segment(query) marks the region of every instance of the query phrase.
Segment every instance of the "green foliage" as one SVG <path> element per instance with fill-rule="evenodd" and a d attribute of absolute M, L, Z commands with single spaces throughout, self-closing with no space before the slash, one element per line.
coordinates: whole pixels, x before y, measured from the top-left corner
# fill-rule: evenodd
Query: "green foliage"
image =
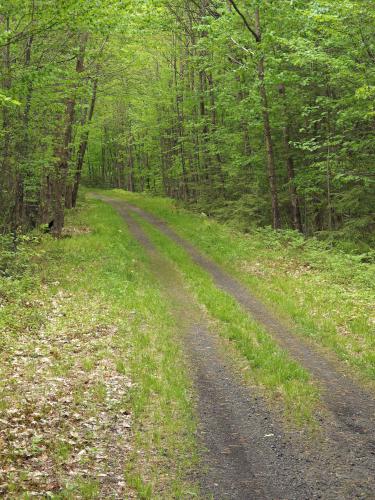
<path fill-rule="evenodd" d="M 18 101 L 7 96 L 0 92 L 0 105 L 5 106 L 21 106 L 21 103 Z"/>
<path fill-rule="evenodd" d="M 5 235 L 0 235 L 0 278 L 16 279 L 21 278 L 30 271 L 30 267 L 32 258 L 39 254 L 36 245 L 40 241 L 39 236 L 30 234 L 25 235 L 13 234 L 14 235 L 7 234 Z"/>
<path fill-rule="evenodd" d="M 39 222 L 48 222 L 55 217 L 59 196 L 65 197 L 61 183 L 71 187 L 76 174 L 76 167 L 81 139 L 86 132 L 87 114 L 92 93 L 93 81 L 99 78 L 100 66 L 105 60 L 105 51 L 108 39 L 119 30 L 124 31 L 131 2 L 100 0 L 96 2 L 76 0 L 45 0 L 11 1 L 7 0 L 0 3 L 0 47 L 2 64 L 0 86 L 0 110 L 2 127 L 0 131 L 0 145 L 2 169 L 0 175 L 0 228 L 6 230 L 33 227 Z M 72 113 L 68 112 L 68 102 L 73 102 Z M 61 171 L 61 162 L 68 172 Z M 81 56 L 81 66 L 77 63 Z M 67 165 L 63 164 L 67 155 Z"/>
<path fill-rule="evenodd" d="M 333 241 L 352 252 L 367 253 L 374 242 L 373 160 L 374 144 L 372 139 L 373 89 L 375 84 L 373 35 L 374 9 L 352 0 L 341 2 L 294 1 L 285 3 L 281 9 L 278 1 L 261 4 L 260 15 L 263 40 L 260 48 L 246 29 L 240 17 L 223 2 L 216 2 L 207 9 L 194 3 L 158 3 L 159 9 L 152 20 L 144 17 L 141 9 L 129 33 L 113 42 L 113 53 L 108 68 L 107 88 L 101 101 L 95 125 L 95 137 L 102 145 L 90 147 L 90 168 L 85 176 L 88 183 L 163 194 L 182 200 L 198 210 L 238 224 L 246 230 L 255 225 L 266 226 L 270 224 L 270 202 L 257 71 L 260 49 L 265 58 L 265 79 L 274 148 L 279 199 L 284 227 L 292 227 L 290 189 L 293 184 L 297 190 L 304 233 Z M 294 163 L 295 176 L 292 180 L 287 177 L 284 127 L 288 127 L 289 153 Z M 237 1 L 238 6 L 253 26 L 255 2 L 248 3 Z M 144 28 L 141 43 L 137 36 L 137 26 Z M 285 99 L 281 98 L 278 87 L 285 85 Z M 112 77 L 119 67 L 123 78 Z"/>
<path fill-rule="evenodd" d="M 156 0 L 101 1 L 57 0 L 25 2 L 17 1 L 1 3 L 0 41 L 3 53 L 3 78 L 0 89 L 3 123 L 1 134 L 3 157 L 0 225 L 8 229 L 53 218 L 63 143 L 67 129 L 66 102 L 72 98 L 75 104 L 66 180 L 67 193 L 76 180 L 77 165 L 84 136 L 89 141 L 84 175 L 86 183 L 168 195 L 202 211 L 239 224 L 244 229 L 271 224 L 271 201 L 264 133 L 264 111 L 268 114 L 275 167 L 275 181 L 283 228 L 297 227 L 292 207 L 294 191 L 304 233 L 337 242 L 341 247 L 360 254 L 368 252 L 373 245 L 374 222 L 373 133 L 375 73 L 374 68 L 374 8 L 358 0 L 328 1 L 298 0 L 281 5 L 277 2 L 235 2 L 250 27 L 255 28 L 255 9 L 259 5 L 261 41 L 257 42 L 240 17 L 224 0 L 212 3 Z M 77 71 L 81 36 L 88 33 L 83 71 Z M 87 123 L 94 80 L 98 86 L 95 118 Z M 267 99 L 266 108 L 261 100 L 258 64 L 264 58 L 264 89 Z M 292 160 L 294 173 L 287 169 Z"/>

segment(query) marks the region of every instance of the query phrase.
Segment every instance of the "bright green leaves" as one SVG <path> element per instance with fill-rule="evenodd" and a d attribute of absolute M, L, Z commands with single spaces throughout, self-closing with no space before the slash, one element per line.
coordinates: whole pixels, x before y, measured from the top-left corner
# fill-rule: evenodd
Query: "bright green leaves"
<path fill-rule="evenodd" d="M 0 92 L 0 105 L 5 106 L 21 106 L 21 103 L 17 100 L 13 99 L 10 97 Z"/>

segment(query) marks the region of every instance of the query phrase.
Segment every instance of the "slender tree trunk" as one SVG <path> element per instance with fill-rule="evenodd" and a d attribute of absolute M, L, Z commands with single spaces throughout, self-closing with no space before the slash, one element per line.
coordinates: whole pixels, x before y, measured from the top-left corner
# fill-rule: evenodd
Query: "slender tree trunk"
<path fill-rule="evenodd" d="M 215 165 L 213 173 L 213 177 L 216 178 L 219 185 L 219 189 L 224 200 L 226 196 L 225 185 L 225 180 L 223 171 L 222 167 L 223 161 L 219 150 L 215 147 L 216 152 L 214 155 L 214 161 L 211 163 Z M 211 130 L 215 133 L 217 129 L 217 117 L 215 97 L 214 88 L 214 83 L 212 74 L 208 71 L 207 78 L 210 98 L 211 116 Z"/>
<path fill-rule="evenodd" d="M 265 82 L 265 70 L 264 55 L 262 51 L 262 34 L 260 20 L 260 15 L 259 6 L 255 10 L 255 29 L 251 26 L 246 17 L 241 11 L 234 0 L 228 0 L 230 4 L 241 18 L 246 28 L 254 38 L 260 51 L 257 70 L 258 71 L 259 91 L 261 101 L 263 120 L 264 136 L 267 160 L 267 170 L 269 185 L 271 199 L 273 227 L 278 230 L 281 226 L 281 221 L 278 197 L 276 172 L 273 146 L 269 112 L 269 108 L 267 92 Z"/>
<path fill-rule="evenodd" d="M 13 216 L 12 211 L 14 207 L 9 208 L 12 199 L 14 195 L 13 190 L 13 174 L 11 166 L 11 153 L 10 149 L 11 143 L 11 120 L 10 111 L 7 106 L 2 106 L 2 118 L 3 134 L 2 155 L 1 184 L 3 188 L 1 193 L 3 206 L 2 209 L 5 215 L 6 213 L 5 219 L 6 223 L 12 222 Z M 2 50 L 2 82 L 3 88 L 6 92 L 10 91 L 12 83 L 11 74 L 11 63 L 10 42 L 8 41 L 4 46 Z M 10 21 L 9 16 L 1 16 L 0 20 L 5 32 L 10 32 Z"/>
<path fill-rule="evenodd" d="M 189 191 L 186 167 L 184 147 L 183 142 L 184 138 L 183 125 L 184 121 L 183 110 L 183 92 L 179 88 L 179 78 L 177 66 L 177 46 L 174 42 L 174 52 L 173 65 L 174 73 L 175 93 L 177 121 L 177 125 L 178 145 L 180 157 L 182 172 L 182 179 L 183 191 L 182 196 L 184 200 L 188 199 L 189 195 Z M 183 64 L 181 61 L 180 74 L 183 79 Z"/>
<path fill-rule="evenodd" d="M 200 157 L 202 162 L 203 172 L 203 176 L 209 186 L 212 186 L 212 180 L 210 174 L 210 164 L 208 150 L 208 133 L 209 135 L 208 120 L 206 106 L 206 101 L 207 81 L 205 69 L 199 68 L 199 107 L 200 117 L 203 124 L 203 129 L 200 135 L 200 140 L 201 150 Z M 208 0 L 202 0 L 200 10 L 200 18 L 203 20 L 207 13 Z M 201 65 L 207 56 L 207 51 L 200 49 L 197 54 L 201 61 Z M 201 38 L 206 38 L 207 36 L 206 30 L 200 33 Z"/>
<path fill-rule="evenodd" d="M 30 142 L 29 135 L 29 124 L 31 105 L 33 90 L 33 82 L 30 76 L 28 75 L 27 89 L 25 102 L 25 106 L 22 118 L 23 134 L 21 134 L 21 143 L 18 148 L 20 153 L 20 162 L 27 162 L 28 159 Z M 27 207 L 25 207 L 24 192 L 24 176 L 21 170 L 17 167 L 17 176 L 16 183 L 18 194 L 15 199 L 16 207 L 16 217 L 21 224 L 28 215 Z M 33 36 L 31 35 L 26 42 L 25 55 L 25 67 L 29 68 L 31 64 L 31 57 L 33 40 Z"/>
<path fill-rule="evenodd" d="M 328 230 L 332 232 L 333 226 L 332 200 L 331 185 L 331 177 L 330 156 L 330 146 L 328 146 L 327 154 L 326 167 L 326 175 L 327 197 L 327 201 L 328 223 Z"/>
<path fill-rule="evenodd" d="M 97 93 L 98 82 L 98 78 L 96 76 L 93 83 L 93 88 L 89 111 L 86 123 L 86 129 L 83 134 L 79 145 L 77 161 L 76 170 L 73 188 L 72 195 L 72 206 L 75 207 L 76 205 L 78 193 L 84 161 L 87 149 L 89 136 L 89 130 L 88 128 L 92 120 L 95 108 Z"/>
<path fill-rule="evenodd" d="M 134 192 L 134 161 L 133 148 L 131 144 L 129 147 L 129 164 L 128 183 L 128 189 L 130 192 Z"/>
<path fill-rule="evenodd" d="M 290 135 L 289 124 L 290 120 L 286 104 L 285 84 L 280 84 L 279 88 L 279 92 L 283 100 L 283 104 L 285 119 L 285 123 L 283 129 L 283 141 L 289 185 L 290 200 L 292 215 L 292 222 L 294 229 L 303 232 L 299 202 L 298 196 L 295 184 L 295 176 L 294 163 L 290 148 Z"/>
<path fill-rule="evenodd" d="M 264 55 L 260 53 L 258 64 L 258 69 L 259 89 L 261 100 L 264 132 L 267 160 L 267 167 L 272 209 L 273 228 L 278 230 L 281 226 L 281 222 L 278 198 L 276 172 L 274 155 L 270 121 L 268 99 L 265 82 L 265 76 Z M 257 36 L 257 41 L 259 45 L 262 42 L 259 9 L 258 7 L 255 12 L 255 29 Z"/>
<path fill-rule="evenodd" d="M 64 223 L 64 213 L 68 171 L 71 154 L 71 147 L 73 128 L 75 116 L 75 108 L 76 102 L 74 94 L 72 97 L 68 98 L 66 102 L 65 119 L 65 128 L 63 140 L 63 145 L 56 149 L 55 156 L 59 159 L 56 168 L 56 183 L 54 195 L 55 195 L 54 220 L 52 231 L 56 237 L 60 237 Z M 88 34 L 84 33 L 81 38 L 79 54 L 77 58 L 76 69 L 76 73 L 82 73 L 84 66 L 84 57 L 88 38 Z"/>
<path fill-rule="evenodd" d="M 168 194 L 168 186 L 166 174 L 166 166 L 165 162 L 166 158 L 164 149 L 164 142 L 163 137 L 160 137 L 160 157 L 161 175 L 163 191 L 164 194 Z"/>
<path fill-rule="evenodd" d="M 332 176 L 331 167 L 331 145 L 332 135 L 334 135 L 334 122 L 335 121 L 331 122 L 331 113 L 332 112 L 328 111 L 327 116 L 327 136 L 328 142 L 327 146 L 326 167 L 326 176 L 327 198 L 327 206 L 328 226 L 328 230 L 331 231 L 334 229 L 334 213 L 333 208 L 332 197 L 331 174 Z M 326 91 L 327 97 L 333 98 L 331 89 L 327 85 Z"/>
<path fill-rule="evenodd" d="M 57 237 L 61 236 L 63 225 L 64 227 L 64 214 L 66 190 L 66 184 L 68 172 L 68 167 L 70 155 L 70 148 L 72 137 L 72 132 L 75 114 L 75 101 L 73 98 L 69 98 L 66 103 L 65 120 L 65 131 L 63 141 L 63 145 L 56 151 L 56 155 L 59 159 L 56 169 L 56 181 L 54 193 L 54 220 L 52 232 Z"/>

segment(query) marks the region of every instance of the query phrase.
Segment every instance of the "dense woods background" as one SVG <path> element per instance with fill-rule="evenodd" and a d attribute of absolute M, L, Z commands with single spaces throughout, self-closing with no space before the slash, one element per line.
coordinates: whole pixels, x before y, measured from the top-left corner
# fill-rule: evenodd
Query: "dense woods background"
<path fill-rule="evenodd" d="M 16 235 L 31 227 L 53 221 L 52 231 L 59 236 L 64 223 L 64 208 L 75 207 L 80 180 L 89 185 L 115 187 L 168 195 L 208 214 L 237 223 L 245 231 L 256 225 L 295 230 L 333 241 L 348 251 L 367 252 L 374 241 L 375 63 L 375 3 L 371 0 L 172 0 L 96 0 L 4 0 L 0 2 L 1 87 L 0 92 L 1 119 L 0 224 L 4 233 Z"/>

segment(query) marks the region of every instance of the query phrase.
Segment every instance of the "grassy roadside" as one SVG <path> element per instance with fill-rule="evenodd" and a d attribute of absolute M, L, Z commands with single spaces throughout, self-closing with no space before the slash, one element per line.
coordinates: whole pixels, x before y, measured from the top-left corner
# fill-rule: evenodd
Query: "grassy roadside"
<path fill-rule="evenodd" d="M 318 390 L 310 381 L 308 373 L 272 340 L 267 331 L 250 318 L 232 297 L 217 287 L 208 273 L 194 263 L 185 250 L 165 236 L 139 216 L 132 214 L 148 235 L 153 243 L 176 264 L 177 268 L 182 272 L 185 280 L 200 304 L 204 306 L 221 336 L 229 341 L 248 363 L 246 376 L 254 383 L 265 389 L 273 401 L 281 402 L 288 419 L 299 425 L 308 425 L 314 428 L 314 414 L 317 408 L 318 396 Z"/>
<path fill-rule="evenodd" d="M 118 190 L 111 190 L 106 193 L 126 200 L 164 219 L 182 236 L 186 238 L 241 280 L 261 299 L 283 319 L 296 327 L 297 332 L 308 337 L 314 342 L 334 352 L 366 382 L 375 380 L 375 346 L 373 306 L 374 301 L 375 265 L 360 262 L 358 258 L 325 248 L 321 242 L 306 239 L 287 230 L 278 234 L 268 230 L 259 230 L 247 235 L 200 215 L 176 207 L 172 201 L 164 198 L 153 198 L 138 194 L 133 194 Z"/>
<path fill-rule="evenodd" d="M 175 325 L 163 296 L 147 267 L 147 259 L 139 245 L 129 236 L 126 226 L 113 209 L 101 202 L 91 201 L 70 215 L 68 225 L 69 237 L 56 241 L 47 236 L 19 254 L 19 273 L 16 264 L 0 278 L 0 491 L 2 496 L 11 498 L 34 494 L 56 498 L 110 498 L 115 494 L 128 498 L 190 498 L 196 488 L 185 479 L 196 458 L 194 433 L 195 428 L 189 379 L 184 369 L 185 363 L 175 336 Z"/>

